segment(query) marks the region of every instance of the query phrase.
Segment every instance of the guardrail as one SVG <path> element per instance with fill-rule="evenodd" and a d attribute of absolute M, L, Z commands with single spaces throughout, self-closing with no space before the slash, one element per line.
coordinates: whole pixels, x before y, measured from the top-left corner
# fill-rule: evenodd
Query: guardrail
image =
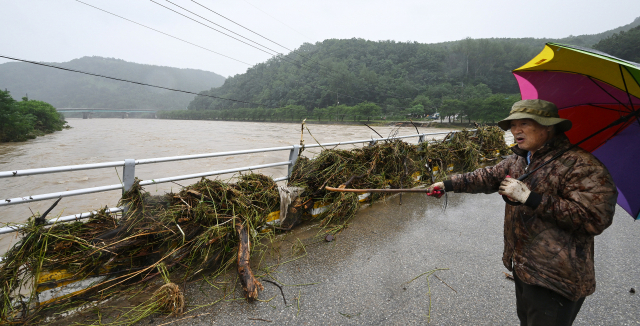
<path fill-rule="evenodd" d="M 86 194 L 122 189 L 123 193 L 129 190 L 135 181 L 135 166 L 138 165 L 197 159 L 258 153 L 289 150 L 289 157 L 287 161 L 223 170 L 139 181 L 141 186 L 171 182 L 182 180 L 260 169 L 279 166 L 288 166 L 287 176 L 274 179 L 275 182 L 286 180 L 290 177 L 292 169 L 302 148 L 301 144 L 289 146 L 257 149 L 189 155 L 135 160 L 131 159 L 126 159 L 122 161 L 42 168 L 0 172 L 0 178 L 11 178 L 42 174 L 47 174 L 116 167 L 123 167 L 123 177 L 122 184 L 118 184 L 52 193 L 4 199 L 0 199 L 0 207 L 63 197 L 68 197 Z M 311 148 L 366 143 L 373 145 L 380 141 L 418 137 L 418 142 L 422 144 L 427 136 L 448 134 L 452 132 L 440 132 L 436 133 L 427 133 L 392 137 L 329 143 L 305 145 L 304 148 Z M 44 223 L 49 224 L 60 222 L 76 221 L 80 219 L 91 217 L 96 211 L 49 219 Z M 13 225 L 0 228 L 0 234 L 14 232 L 22 229 L 25 225 Z M 108 212 L 113 213 L 125 211 L 125 207 L 108 208 Z"/>

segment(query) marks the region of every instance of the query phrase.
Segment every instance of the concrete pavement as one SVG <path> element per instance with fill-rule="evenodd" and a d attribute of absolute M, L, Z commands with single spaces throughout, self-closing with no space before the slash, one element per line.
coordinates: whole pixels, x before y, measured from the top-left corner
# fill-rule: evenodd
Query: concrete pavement
<path fill-rule="evenodd" d="M 248 303 L 242 300 L 226 301 L 194 312 L 189 315 L 208 314 L 176 322 L 182 325 L 423 325 L 429 324 L 429 287 L 431 294 L 431 308 L 430 325 L 516 325 L 514 284 L 503 275 L 507 271 L 502 265 L 504 203 L 499 195 L 449 194 L 447 210 L 443 212 L 439 200 L 420 194 L 404 194 L 400 206 L 398 196 L 362 209 L 352 221 L 351 225 L 332 242 L 317 241 L 309 237 L 318 230 L 304 226 L 286 237 L 285 243 L 292 245 L 300 238 L 306 244 L 307 256 L 289 263 L 280 265 L 272 275 L 281 283 L 289 285 L 316 283 L 311 285 L 283 287 L 288 305 L 284 304 L 278 288 L 266 282 L 259 298 L 265 300 L 274 297 L 271 301 Z M 640 325 L 640 293 L 629 294 L 630 288 L 640 291 L 640 249 L 638 245 L 640 222 L 634 222 L 628 214 L 618 207 L 612 226 L 596 239 L 595 251 L 597 284 L 596 293 L 586 299 L 574 325 Z M 186 296 L 189 305 L 210 303 L 221 293 L 202 283 L 192 283 L 187 290 Z M 443 282 L 432 276 L 427 280 L 424 276 L 409 283 L 416 276 L 437 268 L 449 268 L 435 273 Z M 141 323 L 164 324 L 174 319 L 157 319 Z M 270 259 L 263 267 L 275 263 Z M 242 295 L 236 290 L 236 298 Z"/>

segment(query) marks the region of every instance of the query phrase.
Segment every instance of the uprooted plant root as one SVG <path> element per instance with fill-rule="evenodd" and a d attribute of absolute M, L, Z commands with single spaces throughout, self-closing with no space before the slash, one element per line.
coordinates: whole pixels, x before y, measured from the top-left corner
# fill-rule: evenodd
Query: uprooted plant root
<path fill-rule="evenodd" d="M 169 316 L 177 316 L 181 315 L 184 311 L 185 303 L 183 294 L 178 285 L 174 283 L 168 283 L 163 285 L 157 290 L 153 293 L 153 299 L 160 310 L 164 312 L 169 314 Z"/>

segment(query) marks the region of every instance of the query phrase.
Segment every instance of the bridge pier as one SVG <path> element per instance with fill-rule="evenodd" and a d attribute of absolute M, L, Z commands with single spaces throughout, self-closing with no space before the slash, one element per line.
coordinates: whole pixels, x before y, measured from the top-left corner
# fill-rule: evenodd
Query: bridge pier
<path fill-rule="evenodd" d="M 88 119 L 89 115 L 89 112 L 83 112 L 83 119 Z"/>
<path fill-rule="evenodd" d="M 129 114 L 127 113 L 129 112 L 122 112 L 122 119 L 123 119 L 127 118 Z"/>

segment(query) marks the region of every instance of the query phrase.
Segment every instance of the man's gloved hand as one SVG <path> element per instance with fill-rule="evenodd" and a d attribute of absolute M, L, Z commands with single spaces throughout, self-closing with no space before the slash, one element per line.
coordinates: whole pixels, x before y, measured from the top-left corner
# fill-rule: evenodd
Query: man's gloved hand
<path fill-rule="evenodd" d="M 531 192 L 527 186 L 523 182 L 508 176 L 500 185 L 499 190 L 499 194 L 507 196 L 513 200 L 517 201 L 524 204 L 527 200 Z"/>
<path fill-rule="evenodd" d="M 440 198 L 444 193 L 444 183 L 442 182 L 437 182 L 428 187 L 426 192 L 427 196 L 432 196 L 438 198 Z"/>

